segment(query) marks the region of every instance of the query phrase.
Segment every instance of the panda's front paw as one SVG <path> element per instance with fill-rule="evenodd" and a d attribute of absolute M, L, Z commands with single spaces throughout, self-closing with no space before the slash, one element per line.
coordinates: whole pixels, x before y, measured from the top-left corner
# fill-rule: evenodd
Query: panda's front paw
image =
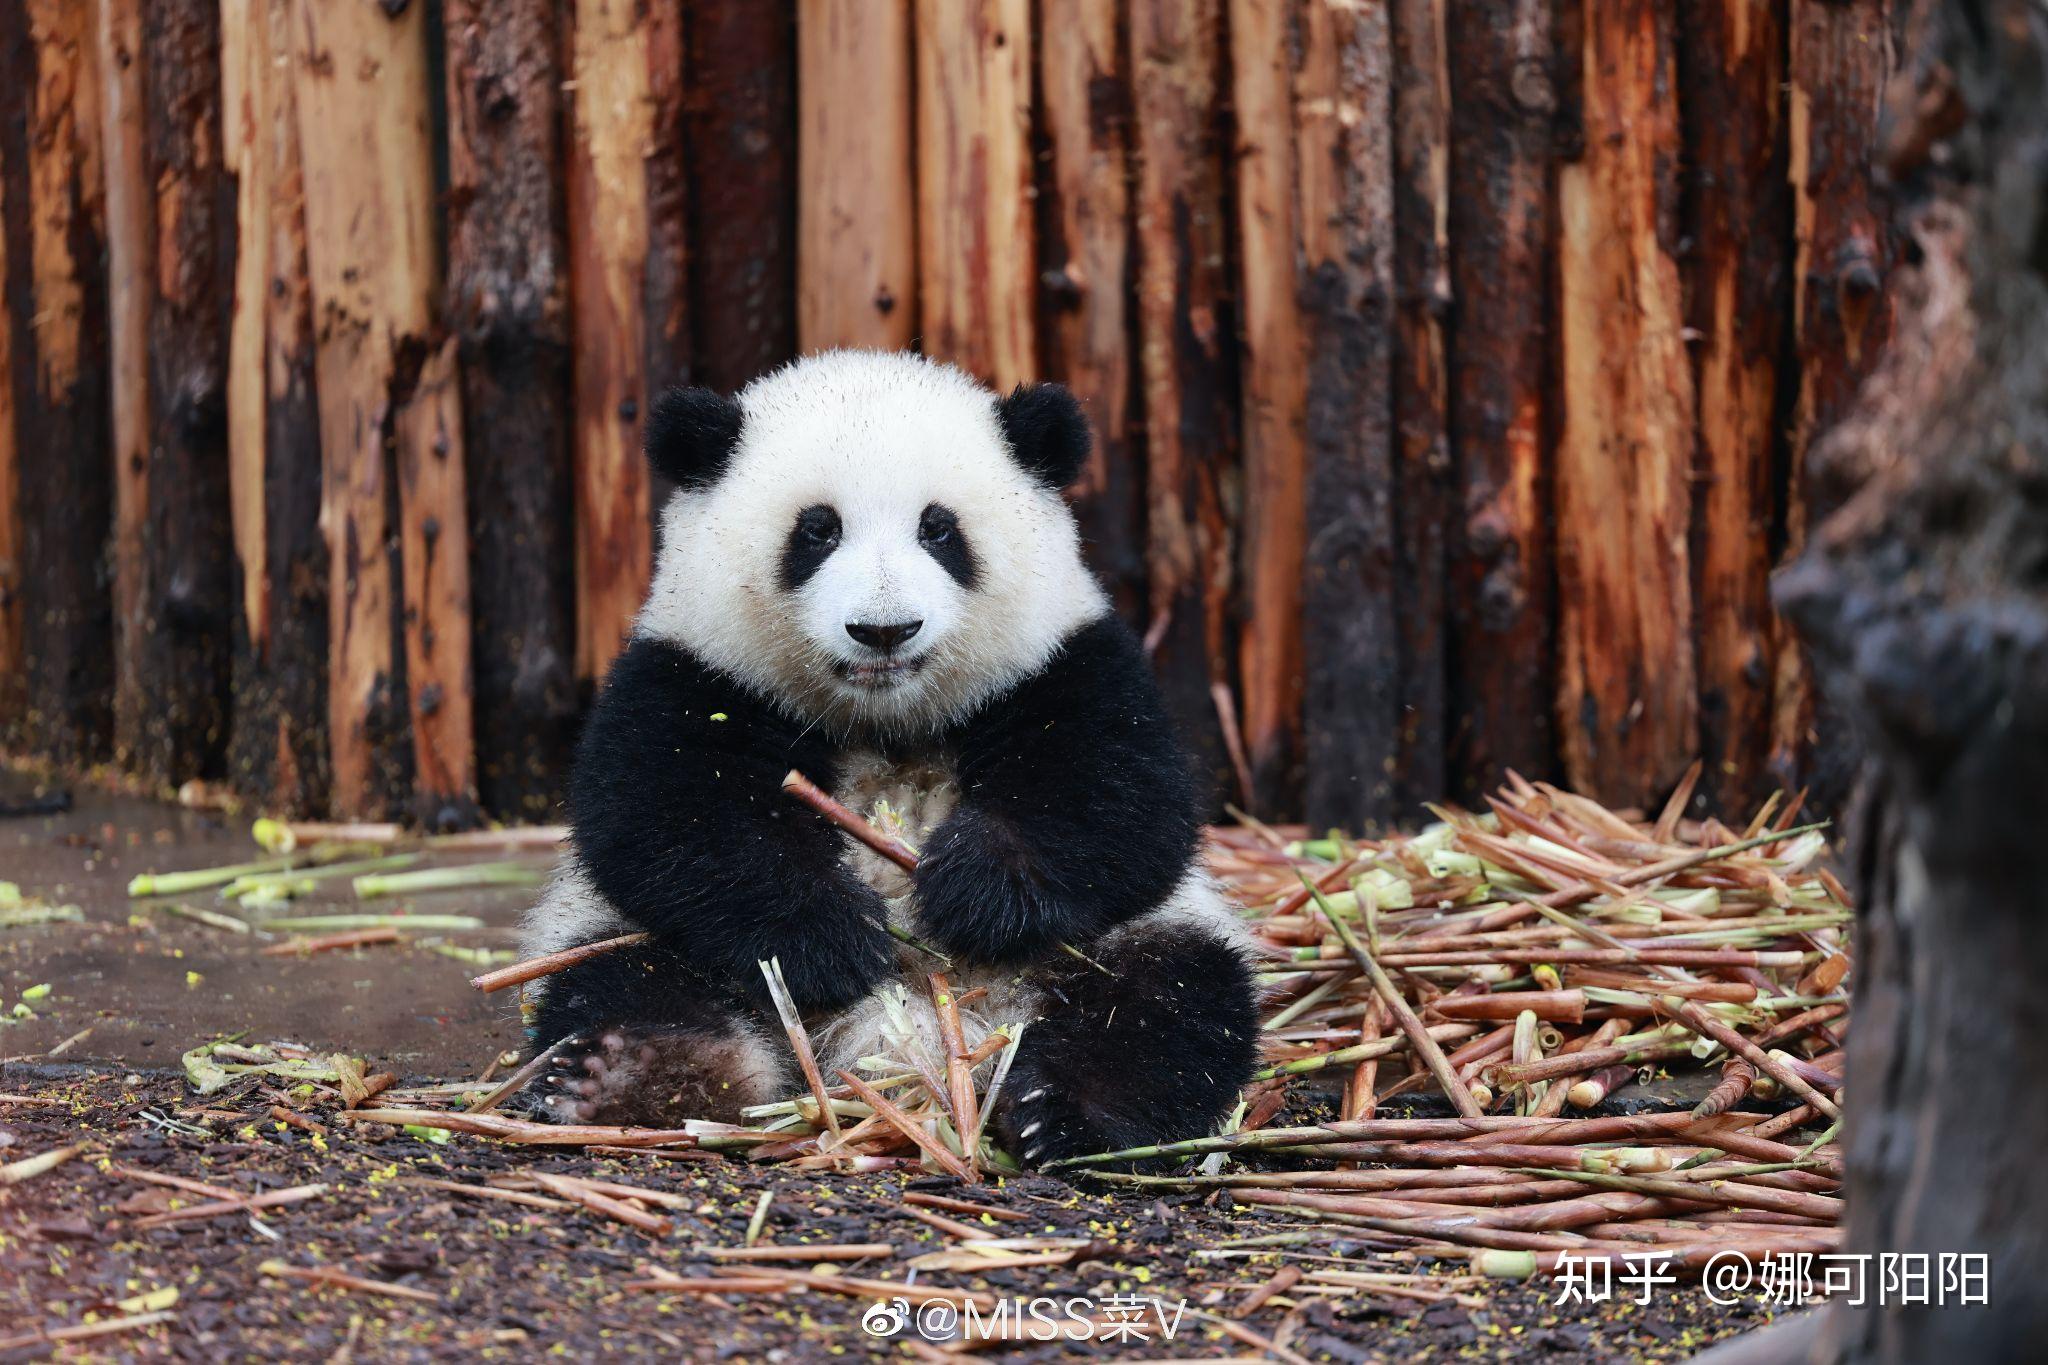
<path fill-rule="evenodd" d="M 1060 897 L 1053 893 L 1036 859 L 995 822 L 977 819 L 965 809 L 950 820 L 914 874 L 918 921 L 926 936 L 947 953 L 971 962 L 1013 964 L 1033 959 L 1066 939 L 1085 936 Z"/>
<path fill-rule="evenodd" d="M 877 900 L 875 911 L 856 922 L 841 924 L 830 934 L 814 929 L 800 942 L 763 946 L 756 960 L 777 959 L 789 990 L 800 1011 L 839 1009 L 865 996 L 889 974 L 895 962 L 895 944 L 881 924 L 886 911 Z M 758 969 L 748 969 L 746 985 L 758 1003 L 767 1001 L 765 984 Z"/>

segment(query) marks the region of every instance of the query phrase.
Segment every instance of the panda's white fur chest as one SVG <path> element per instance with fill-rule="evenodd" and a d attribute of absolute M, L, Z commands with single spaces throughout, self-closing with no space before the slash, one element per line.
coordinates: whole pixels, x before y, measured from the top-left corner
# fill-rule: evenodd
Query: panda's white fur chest
<path fill-rule="evenodd" d="M 832 794 L 840 803 L 915 850 L 923 851 L 931 836 L 957 806 L 959 793 L 950 755 L 935 753 L 895 759 L 875 750 L 856 749 L 842 754 L 839 776 Z M 890 904 L 892 924 L 910 930 L 910 877 L 902 868 L 855 840 L 847 838 L 843 859 L 854 872 Z"/>
<path fill-rule="evenodd" d="M 983 992 L 961 1011 L 968 1046 L 976 1046 L 991 1028 L 1028 1022 L 1039 1006 L 1038 993 L 1023 984 L 1015 968 L 942 961 L 907 943 L 897 950 L 896 978 L 820 1027 L 818 1051 L 835 1066 L 850 1067 L 862 1056 L 899 1051 L 902 1040 L 890 1040 L 890 1014 L 913 1025 L 923 1047 L 935 1057 L 939 1042 L 928 977 L 943 971 L 955 993 Z M 842 753 L 833 796 L 879 829 L 921 852 L 958 804 L 960 793 L 951 756 L 937 752 L 896 758 L 868 748 Z M 849 837 L 843 858 L 849 867 L 887 903 L 891 926 L 913 937 L 920 933 L 910 875 L 897 865 Z"/>

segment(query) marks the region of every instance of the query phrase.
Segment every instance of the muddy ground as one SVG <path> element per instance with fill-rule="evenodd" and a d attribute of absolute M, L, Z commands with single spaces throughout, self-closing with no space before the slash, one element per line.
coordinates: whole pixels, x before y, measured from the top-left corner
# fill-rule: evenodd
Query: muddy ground
<path fill-rule="evenodd" d="M 130 903 L 123 888 L 135 872 L 210 865 L 252 856 L 244 821 L 82 792 L 72 812 L 0 823 L 0 878 L 84 910 L 85 922 L 0 930 L 0 1012 L 45 982 L 33 1016 L 0 1029 L 0 1164 L 78 1143 L 79 1157 L 0 1191 L 0 1341 L 158 1310 L 174 1316 L 153 1326 L 89 1340 L 0 1348 L 0 1362 L 21 1359 L 517 1360 L 628 1355 L 741 1362 L 906 1357 L 919 1348 L 862 1331 L 866 1300 L 806 1290 L 708 1297 L 627 1290 L 652 1265 L 689 1277 L 708 1272 L 705 1249 L 740 1245 L 762 1190 L 774 1191 L 763 1241 L 889 1242 L 897 1256 L 844 1267 L 846 1275 L 902 1279 L 901 1261 L 949 1241 L 901 1211 L 906 1188 L 953 1193 L 1028 1215 L 1002 1230 L 1094 1239 L 1083 1261 L 926 1280 L 1009 1296 L 1144 1296 L 1223 1316 L 1282 1264 L 1397 1267 L 1342 1230 L 1236 1258 L 1208 1255 L 1234 1241 L 1302 1228 L 1292 1217 L 1210 1196 L 1147 1197 L 1029 1175 L 968 1191 L 914 1172 L 825 1177 L 723 1158 L 540 1152 L 459 1136 L 442 1143 L 325 1116 L 318 1103 L 250 1077 L 203 1101 L 190 1094 L 177 1060 L 187 1047 L 230 1032 L 348 1052 L 414 1082 L 471 1077 L 518 1038 L 513 1006 L 470 991 L 470 966 L 413 946 L 382 946 L 303 959 L 261 956 L 263 944 Z M 1661 1291 L 1647 1309 L 1626 1303 L 1555 1309 L 1547 1283 L 1444 1284 L 1451 1298 L 1277 1296 L 1242 1324 L 1304 1360 L 1681 1360 L 1703 1344 L 1767 1320 L 1762 1307 L 1716 1308 L 1694 1286 Z M 527 1169 L 600 1177 L 686 1196 L 661 1237 L 591 1213 L 478 1200 L 416 1182 L 423 1177 L 473 1183 Z M 1207 1319 L 1187 1315 L 1170 1342 L 1154 1323 L 1143 1341 L 983 1348 L 978 1357 L 1011 1360 L 1271 1357 Z M 201 1200 L 121 1173 L 117 1167 L 200 1180 L 248 1195 L 313 1183 L 327 1187 L 315 1198 L 266 1211 L 145 1225 L 151 1217 Z M 468 946 L 508 946 L 523 892 L 423 897 L 416 909 L 477 914 L 494 928 L 458 936 Z M 426 1297 L 393 1297 L 264 1272 L 266 1261 L 292 1268 L 332 1267 Z M 269 1113 L 282 1100 L 324 1119 L 325 1134 L 280 1125 Z M 1321 1098 L 1305 1091 L 1295 1109 L 1313 1114 Z"/>

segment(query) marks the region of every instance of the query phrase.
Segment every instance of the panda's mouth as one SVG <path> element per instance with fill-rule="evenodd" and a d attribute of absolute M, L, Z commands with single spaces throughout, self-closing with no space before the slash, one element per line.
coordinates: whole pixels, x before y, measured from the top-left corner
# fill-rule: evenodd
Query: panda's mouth
<path fill-rule="evenodd" d="M 885 659 L 855 663 L 842 661 L 834 664 L 835 671 L 842 680 L 858 687 L 876 690 L 882 690 L 895 686 L 913 676 L 922 669 L 926 661 L 923 656 L 913 658 Z"/>

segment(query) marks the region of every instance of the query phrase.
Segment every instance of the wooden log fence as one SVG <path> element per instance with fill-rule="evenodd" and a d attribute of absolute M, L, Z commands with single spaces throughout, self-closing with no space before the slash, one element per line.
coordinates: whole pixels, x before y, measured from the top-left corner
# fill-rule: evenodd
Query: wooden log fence
<path fill-rule="evenodd" d="M 1081 395 L 1099 444 L 1072 496 L 1092 561 L 1151 651 L 1166 696 L 1220 802 L 1363 828 L 1522 773 L 1564 778 L 1616 804 L 1655 802 L 1702 755 L 1702 800 L 1740 804 L 1808 777 L 1835 735 L 1767 595 L 1770 572 L 1843 484 L 1803 455 L 1849 406 L 1887 337 L 1888 213 L 1870 169 L 1892 44 L 1882 0 L 1102 0 L 450 0 L 340 5 L 307 0 L 15 0 L 0 12 L 0 739 L 9 755 L 73 768 L 111 760 L 156 785 L 223 778 L 267 810 L 456 823 L 555 816 L 577 720 L 639 606 L 665 496 L 637 454 L 647 402 L 676 381 L 734 388 L 800 352 L 836 345 L 915 347 L 1003 385 L 1057 378 Z"/>

